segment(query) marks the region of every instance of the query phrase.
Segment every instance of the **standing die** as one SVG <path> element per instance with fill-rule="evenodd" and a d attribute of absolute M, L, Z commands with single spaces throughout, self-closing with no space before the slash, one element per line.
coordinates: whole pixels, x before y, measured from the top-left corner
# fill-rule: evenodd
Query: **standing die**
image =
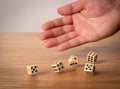
<path fill-rule="evenodd" d="M 37 73 L 38 72 L 38 68 L 37 65 L 28 65 L 27 68 L 27 72 L 29 75 L 33 75 Z"/>
<path fill-rule="evenodd" d="M 56 63 L 51 65 L 54 72 L 61 72 L 64 68 L 63 63 L 60 61 L 56 62 Z"/>
<path fill-rule="evenodd" d="M 86 63 L 84 69 L 84 71 L 90 73 L 94 74 L 95 72 L 95 65 L 91 63 Z"/>
<path fill-rule="evenodd" d="M 97 53 L 96 52 L 92 52 L 92 51 L 88 53 L 87 56 L 87 61 L 92 63 L 96 63 L 95 62 L 97 59 Z"/>

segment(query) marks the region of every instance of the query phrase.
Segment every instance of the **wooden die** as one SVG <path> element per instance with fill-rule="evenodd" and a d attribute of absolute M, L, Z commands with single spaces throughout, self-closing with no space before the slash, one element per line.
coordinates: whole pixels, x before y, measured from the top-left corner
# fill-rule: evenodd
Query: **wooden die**
<path fill-rule="evenodd" d="M 87 56 L 87 61 L 93 63 L 97 60 L 97 56 L 98 56 L 96 52 L 92 52 L 92 51 L 88 53 Z"/>
<path fill-rule="evenodd" d="M 27 72 L 29 75 L 33 75 L 37 73 L 38 71 L 38 66 L 36 65 L 28 65 L 27 68 Z"/>
<path fill-rule="evenodd" d="M 61 72 L 64 68 L 63 63 L 60 61 L 56 62 L 56 63 L 51 65 L 54 72 Z"/>

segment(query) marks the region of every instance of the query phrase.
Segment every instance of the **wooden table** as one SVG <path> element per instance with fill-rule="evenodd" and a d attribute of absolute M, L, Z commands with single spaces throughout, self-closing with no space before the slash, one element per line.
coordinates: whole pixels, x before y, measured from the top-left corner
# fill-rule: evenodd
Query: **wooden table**
<path fill-rule="evenodd" d="M 111 37 L 97 42 L 87 44 L 62 52 L 58 52 L 55 48 L 51 48 L 49 49 L 45 48 L 39 38 L 39 33 L 0 33 L 0 89 L 120 89 L 120 33 L 118 33 Z M 91 50 L 96 52 L 99 54 L 97 62 L 95 64 L 96 68 L 96 72 L 94 76 L 88 75 L 83 71 L 84 65 L 86 62 L 86 54 Z M 78 56 L 80 58 L 79 63 L 79 64 L 75 70 L 74 70 L 70 67 L 67 64 L 67 60 L 71 54 Z M 61 73 L 57 74 L 53 72 L 51 68 L 51 64 L 59 60 L 63 61 L 65 68 Z M 39 67 L 39 73 L 35 76 L 31 76 L 27 75 L 26 68 L 27 65 L 31 65 L 32 64 L 37 64 Z"/>

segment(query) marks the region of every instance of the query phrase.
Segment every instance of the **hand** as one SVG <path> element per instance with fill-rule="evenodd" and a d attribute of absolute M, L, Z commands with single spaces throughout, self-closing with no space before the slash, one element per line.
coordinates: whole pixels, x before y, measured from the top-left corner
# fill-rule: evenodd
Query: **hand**
<path fill-rule="evenodd" d="M 49 21 L 47 23 L 43 24 L 42 28 L 44 29 L 44 32 L 41 33 L 40 38 L 45 42 L 45 46 L 49 48 L 50 47 L 54 47 L 56 46 L 58 50 L 63 51 L 63 50 L 78 46 L 85 43 L 97 41 L 110 36 L 117 32 L 119 30 L 120 26 L 120 0 L 79 0 L 77 1 L 72 3 L 64 6 L 58 9 L 58 12 L 64 17 Z"/>

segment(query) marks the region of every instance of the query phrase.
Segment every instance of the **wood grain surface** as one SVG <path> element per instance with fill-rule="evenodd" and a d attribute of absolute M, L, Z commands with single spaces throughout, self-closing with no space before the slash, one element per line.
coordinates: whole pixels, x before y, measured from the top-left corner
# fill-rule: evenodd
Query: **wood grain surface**
<path fill-rule="evenodd" d="M 67 50 L 63 52 L 59 52 L 54 48 L 45 48 L 42 42 L 40 41 L 39 36 L 40 33 L 29 33 L 25 32 L 27 33 L 0 33 L 0 89 L 120 89 L 120 33 L 118 33 L 111 37 L 97 42 L 87 44 L 71 49 Z M 89 51 L 94 51 L 98 53 L 98 58 L 95 64 L 96 68 L 94 76 L 87 74 L 83 71 L 84 67 L 84 65 L 86 62 L 86 56 Z M 75 55 L 79 57 L 79 64 L 76 69 L 73 69 L 67 65 L 67 61 L 69 57 L 71 54 Z M 54 73 L 51 68 L 51 64 L 60 60 L 64 63 L 65 69 L 60 73 Z M 31 65 L 33 64 L 37 64 L 39 68 L 39 71 L 37 75 L 33 76 L 29 76 L 26 71 L 26 67 L 27 65 Z"/>

